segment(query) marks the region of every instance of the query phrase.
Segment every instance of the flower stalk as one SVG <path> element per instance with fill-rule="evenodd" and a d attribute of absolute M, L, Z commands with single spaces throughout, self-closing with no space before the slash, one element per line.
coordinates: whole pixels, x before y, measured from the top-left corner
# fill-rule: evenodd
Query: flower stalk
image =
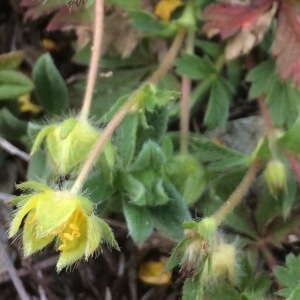
<path fill-rule="evenodd" d="M 211 217 L 215 219 L 217 221 L 218 225 L 222 223 L 225 219 L 235 208 L 241 201 L 253 182 L 260 168 L 260 162 L 256 161 L 254 161 L 254 162 L 240 183 L 235 190 L 228 199 Z"/>
<path fill-rule="evenodd" d="M 90 66 L 87 79 L 87 84 L 85 93 L 83 103 L 80 114 L 80 119 L 87 120 L 88 118 L 93 96 L 94 89 L 97 77 L 99 63 L 100 61 L 101 50 L 103 34 L 104 12 L 104 0 L 95 0 L 95 11 L 94 32 L 93 37 L 92 54 L 90 62 Z"/>

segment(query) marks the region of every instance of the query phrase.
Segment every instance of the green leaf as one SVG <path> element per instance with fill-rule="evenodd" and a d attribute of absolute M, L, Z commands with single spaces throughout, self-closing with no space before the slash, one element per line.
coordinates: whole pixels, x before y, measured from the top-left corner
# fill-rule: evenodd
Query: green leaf
<path fill-rule="evenodd" d="M 143 184 L 138 180 L 132 176 L 127 174 L 126 173 L 123 177 L 123 182 L 124 190 L 125 190 L 128 197 L 132 202 L 140 206 L 143 206 L 147 205 L 146 192 L 146 190 Z"/>
<path fill-rule="evenodd" d="M 205 40 L 201 40 L 197 39 L 195 42 L 195 46 L 200 48 L 208 55 L 215 59 L 216 59 L 222 55 L 224 50 L 221 44 L 219 43 L 209 41 Z"/>
<path fill-rule="evenodd" d="M 205 115 L 204 122 L 210 130 L 217 127 L 221 128 L 225 128 L 229 113 L 229 109 L 233 94 L 232 92 L 232 88 L 229 82 L 225 80 L 220 78 L 213 83 L 211 87 L 210 95 L 207 109 Z"/>
<path fill-rule="evenodd" d="M 186 279 L 184 283 L 182 294 L 182 300 L 203 300 L 203 287 L 201 283 L 201 278 L 200 280 L 197 276 L 195 279 Z"/>
<path fill-rule="evenodd" d="M 123 203 L 123 209 L 127 225 L 128 225 L 130 235 L 136 243 L 141 243 L 145 241 L 150 235 L 153 230 L 153 226 L 151 222 L 151 215 L 147 207 L 142 207 L 132 204 L 126 199 L 124 199 L 122 203 Z"/>
<path fill-rule="evenodd" d="M 225 281 L 219 281 L 217 287 L 214 288 L 209 286 L 205 289 L 204 294 L 204 298 L 200 299 L 218 300 L 222 299 L 223 300 L 247 300 L 242 298 L 241 297 L 238 291 L 227 282 Z"/>
<path fill-rule="evenodd" d="M 188 76 L 190 79 L 201 80 L 202 80 L 211 75 L 211 74 L 216 72 L 214 67 L 210 60 L 206 58 L 201 58 L 195 55 L 188 54 L 184 54 L 174 62 L 177 68 L 177 72 L 182 75 Z"/>
<path fill-rule="evenodd" d="M 300 116 L 299 116 L 293 126 L 283 135 L 279 138 L 278 137 L 277 143 L 284 148 L 293 152 L 297 154 L 300 154 L 300 138 L 299 134 L 300 126 Z"/>
<path fill-rule="evenodd" d="M 37 181 L 41 181 L 50 183 L 53 179 L 53 174 L 54 170 L 45 152 L 46 151 L 38 150 L 31 156 L 28 167 L 27 172 L 27 176 L 28 180 Z"/>
<path fill-rule="evenodd" d="M 148 112 L 145 113 L 146 123 L 147 121 L 148 127 L 146 128 L 141 125 L 138 128 L 137 135 L 136 148 L 136 152 L 139 152 L 147 140 L 152 140 L 158 143 L 159 144 L 164 136 L 164 135 L 166 131 L 169 118 L 169 110 L 167 106 L 163 106 L 165 107 L 157 107 L 152 113 Z"/>
<path fill-rule="evenodd" d="M 20 138 L 26 134 L 28 125 L 27 122 L 21 120 L 15 117 L 7 108 L 4 108 L 0 110 L 0 132 L 2 137 L 7 138 Z"/>
<path fill-rule="evenodd" d="M 172 184 L 166 182 L 165 187 L 170 199 L 167 204 L 151 208 L 150 210 L 152 217 L 152 222 L 155 227 L 165 235 L 175 240 L 180 240 L 183 236 L 183 231 L 182 226 L 183 222 L 191 219 L 189 211 L 184 201 L 181 196 Z"/>
<path fill-rule="evenodd" d="M 138 124 L 138 117 L 137 115 L 132 113 L 133 114 L 128 114 L 119 126 L 116 131 L 116 135 L 115 144 L 118 151 L 118 153 L 122 160 L 123 164 L 124 168 L 125 167 L 129 164 L 133 157 L 135 150 L 136 139 L 136 135 Z"/>
<path fill-rule="evenodd" d="M 275 125 L 279 127 L 285 125 L 289 127 L 294 123 L 297 117 L 300 106 L 300 90 L 295 87 L 288 81 L 281 81 L 278 77 L 275 64 L 270 60 L 266 60 L 261 63 L 252 70 L 248 75 L 246 79 L 251 82 L 251 87 L 249 91 L 249 96 L 252 100 L 261 96 L 265 97 L 269 107 L 272 119 Z"/>
<path fill-rule="evenodd" d="M 296 300 L 300 299 L 300 256 L 294 256 L 293 254 L 289 254 L 286 258 L 286 267 L 278 266 L 275 269 L 274 274 L 281 284 L 285 286 L 286 287 L 280 290 L 275 294 L 285 297 L 286 300 Z"/>
<path fill-rule="evenodd" d="M 130 13 L 131 20 L 131 24 L 135 27 L 143 31 L 145 34 L 153 36 L 169 37 L 175 34 L 178 28 L 178 25 L 174 23 L 170 22 L 162 22 L 157 19 L 154 15 L 148 12 L 144 11 L 136 11 Z"/>
<path fill-rule="evenodd" d="M 160 169 L 166 161 L 166 158 L 164 153 L 160 146 L 152 140 L 148 140 L 148 141 L 144 143 L 142 150 L 141 150 L 133 164 L 131 165 L 130 170 L 133 171 L 142 171 L 146 168 L 156 169 Z"/>
<path fill-rule="evenodd" d="M 120 107 L 130 98 L 131 94 L 139 85 L 139 84 L 145 77 L 151 69 L 148 66 L 126 70 L 118 70 L 114 71 L 112 76 L 97 78 L 90 113 L 91 116 L 95 116 L 97 120 L 102 117 L 101 121 L 108 122 Z M 86 83 L 85 79 L 70 87 L 70 99 L 72 99 L 80 105 L 85 91 Z"/>
<path fill-rule="evenodd" d="M 48 53 L 41 56 L 36 63 L 33 69 L 33 79 L 36 86 L 36 92 L 40 103 L 47 113 L 54 114 L 59 114 L 68 107 L 68 91 L 65 83 L 59 72 L 56 67 L 50 55 Z"/>
<path fill-rule="evenodd" d="M 191 136 L 191 151 L 203 164 L 207 164 L 208 169 L 214 171 L 224 171 L 224 170 L 238 167 L 247 166 L 251 163 L 251 158 L 250 156 L 237 151 L 231 149 L 227 147 L 216 143 L 202 136 Z"/>
<path fill-rule="evenodd" d="M 164 270 L 167 272 L 173 269 L 178 265 L 179 265 L 183 258 L 186 247 L 188 243 L 186 238 L 184 238 L 176 245 L 174 249 L 172 249 L 171 255 L 169 258 Z"/>
<path fill-rule="evenodd" d="M 254 68 L 249 72 L 246 78 L 247 81 L 251 82 L 251 86 L 249 92 L 249 96 L 251 99 L 255 99 L 259 97 L 259 96 L 266 95 L 271 85 L 274 76 L 275 68 L 273 61 L 269 60 L 265 60 Z"/>
<path fill-rule="evenodd" d="M 193 203 L 198 200 L 202 193 L 204 189 L 205 185 L 205 173 L 203 168 L 199 162 L 191 155 L 177 155 L 170 158 L 167 163 L 165 169 L 168 176 L 177 189 L 181 194 L 188 205 Z"/>
<path fill-rule="evenodd" d="M 95 168 L 89 175 L 85 182 L 83 187 L 82 190 L 87 191 L 88 191 L 88 196 L 91 201 L 96 204 L 100 204 L 99 203 L 109 199 L 113 194 L 115 190 L 112 184 L 108 182 L 107 181 L 107 180 L 103 174 L 101 168 Z"/>
<path fill-rule="evenodd" d="M 0 100 L 14 99 L 15 98 L 23 95 L 30 92 L 33 88 L 34 87 L 32 81 L 25 75 L 20 72 L 12 70 L 0 70 Z"/>

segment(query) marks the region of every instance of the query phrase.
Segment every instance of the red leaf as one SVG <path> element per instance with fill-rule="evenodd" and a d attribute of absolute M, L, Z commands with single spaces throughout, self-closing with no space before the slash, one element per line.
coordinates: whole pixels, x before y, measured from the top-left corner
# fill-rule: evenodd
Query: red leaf
<path fill-rule="evenodd" d="M 300 86 L 300 4 L 294 1 L 286 0 L 282 1 L 280 12 L 279 15 L 278 26 L 275 40 L 272 47 L 272 52 L 276 59 L 279 76 L 282 80 L 284 80 L 290 77 L 295 85 Z"/>
<path fill-rule="evenodd" d="M 81 27 L 84 26 L 91 27 L 93 23 L 94 17 L 93 15 L 94 11 L 92 7 L 90 8 L 82 8 L 78 7 L 71 10 L 67 8 L 60 9 L 51 20 L 47 26 L 47 30 L 50 31 L 65 29 L 70 29 L 75 28 L 79 26 Z"/>
<path fill-rule="evenodd" d="M 259 17 L 267 11 L 276 0 L 255 0 L 250 4 L 239 4 L 221 3 L 213 4 L 207 7 L 203 12 L 203 19 L 205 23 L 203 27 L 203 31 L 210 37 L 211 37 L 219 33 L 223 39 L 233 35 L 239 31 L 239 30 L 247 28 L 254 24 Z"/>

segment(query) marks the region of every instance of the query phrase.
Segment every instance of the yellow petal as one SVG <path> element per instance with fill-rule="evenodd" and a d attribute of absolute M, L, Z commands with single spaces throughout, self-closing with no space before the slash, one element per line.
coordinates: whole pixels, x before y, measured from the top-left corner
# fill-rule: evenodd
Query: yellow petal
<path fill-rule="evenodd" d="M 164 21 L 169 21 L 172 13 L 175 9 L 183 5 L 182 1 L 178 0 L 161 0 L 156 6 L 154 11 L 155 15 L 162 19 Z"/>
<path fill-rule="evenodd" d="M 172 275 L 170 271 L 168 272 L 163 272 L 164 270 L 164 265 L 162 262 L 154 261 L 149 261 L 141 264 L 138 273 L 139 279 L 146 283 L 156 285 L 161 285 L 170 284 Z"/>

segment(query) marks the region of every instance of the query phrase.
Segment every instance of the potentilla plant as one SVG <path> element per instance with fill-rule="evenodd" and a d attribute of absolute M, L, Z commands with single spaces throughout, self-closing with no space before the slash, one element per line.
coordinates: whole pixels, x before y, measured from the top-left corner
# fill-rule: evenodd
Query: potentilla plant
<path fill-rule="evenodd" d="M 130 0 L 126 1 L 109 0 L 106 4 L 125 11 L 130 23 L 147 41 L 147 37 L 161 37 L 171 45 L 150 77 L 148 61 L 153 61 L 152 53 L 146 53 L 144 41 L 137 45 L 131 57 L 121 51 L 122 59 L 104 55 L 100 63 L 104 16 L 104 1 L 67 1 L 74 14 L 66 16 L 60 2 L 48 0 L 45 4 L 26 0 L 21 3 L 28 8 L 27 17 L 36 17 L 34 13 L 53 12 L 48 28 L 57 30 L 71 24 L 75 30 L 78 20 L 85 20 L 88 26 L 93 26 L 93 38 L 87 80 L 74 87 L 76 92 L 86 85 L 80 112 L 64 119 L 60 117 L 68 110 L 68 89 L 48 53 L 43 55 L 34 66 L 33 75 L 37 97 L 46 113 L 55 119 L 59 115 L 61 122 L 51 122 L 36 133 L 32 148 L 28 176 L 35 180 L 19 184 L 22 194 L 12 201 L 16 208 L 9 230 L 10 238 L 22 230 L 24 255 L 28 256 L 53 243 L 59 254 L 57 271 L 98 253 L 103 241 L 114 249 L 118 246 L 111 229 L 100 216 L 108 214 L 110 206 L 123 213 L 131 237 L 137 243 L 142 243 L 156 230 L 177 242 L 165 270 L 179 269 L 184 281 L 182 296 L 183 300 L 218 299 L 268 299 L 273 296 L 271 286 L 274 276 L 268 276 L 275 268 L 273 286 L 287 286 L 277 293 L 289 299 L 298 299 L 299 270 L 295 270 L 299 257 L 287 256 L 287 268 L 275 266 L 281 262 L 275 254 L 282 250 L 282 243 L 287 243 L 289 235 L 299 229 L 298 205 L 300 174 L 299 64 L 300 46 L 300 4 L 292 0 L 215 1 L 211 0 L 161 0 L 149 10 L 143 10 L 143 1 Z M 248 98 L 257 101 L 265 126 L 265 132 L 254 148 L 245 153 L 232 149 L 219 140 L 209 139 L 202 134 L 189 132 L 190 119 L 203 114 L 203 129 L 226 128 L 231 106 L 245 91 L 249 87 Z M 52 165 L 51 174 L 45 174 L 36 167 L 43 161 Z M 168 132 L 168 125 L 180 118 L 180 132 Z M 99 75 L 99 63 L 112 72 L 113 76 Z M 97 109 L 97 101 L 102 101 L 105 110 Z M 79 49 L 75 58 L 85 60 Z M 176 65 L 176 74 L 169 70 Z M 198 213 L 203 217 L 192 220 Z M 41 176 L 44 183 L 37 182 Z"/>

